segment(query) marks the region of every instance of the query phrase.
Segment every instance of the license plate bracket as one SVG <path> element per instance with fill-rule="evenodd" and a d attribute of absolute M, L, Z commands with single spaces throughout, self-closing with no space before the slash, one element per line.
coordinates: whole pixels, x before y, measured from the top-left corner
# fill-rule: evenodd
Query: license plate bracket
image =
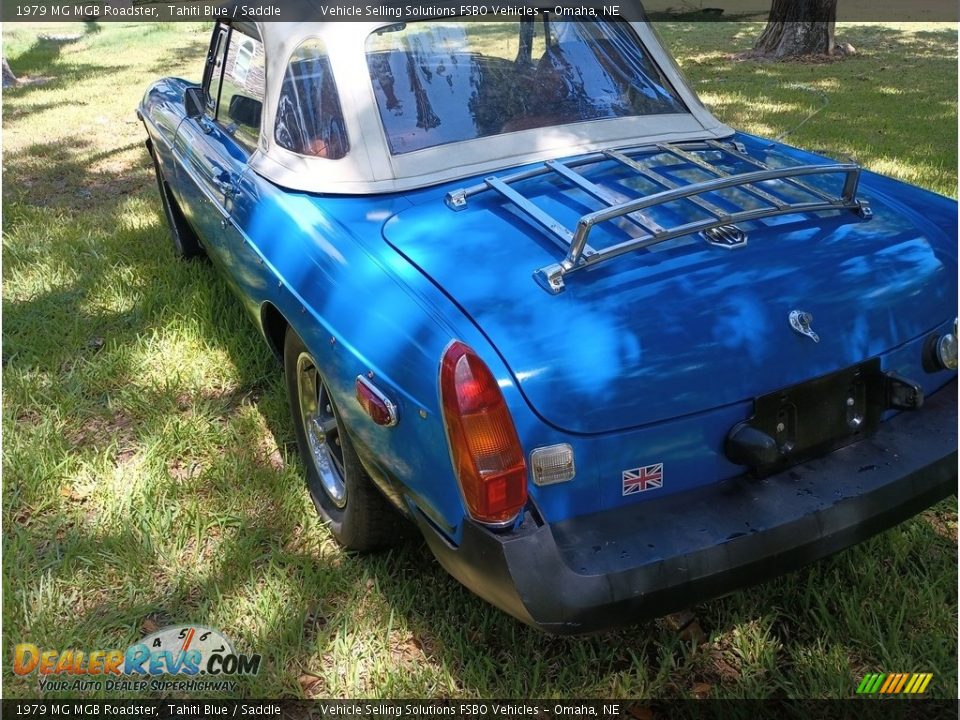
<path fill-rule="evenodd" d="M 808 459 L 819 456 L 869 436 L 878 430 L 883 411 L 888 407 L 888 381 L 881 369 L 878 358 L 857 365 L 755 398 L 754 415 L 748 422 L 751 427 L 774 439 L 779 456 L 775 461 L 752 467 L 756 475 L 767 475 Z"/>

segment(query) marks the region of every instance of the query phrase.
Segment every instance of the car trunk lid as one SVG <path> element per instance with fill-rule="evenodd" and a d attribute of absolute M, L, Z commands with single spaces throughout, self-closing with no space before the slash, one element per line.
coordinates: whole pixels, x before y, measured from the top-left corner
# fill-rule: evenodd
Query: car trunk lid
<path fill-rule="evenodd" d="M 746 246 L 731 250 L 709 244 L 697 233 L 626 254 L 569 276 L 564 291 L 553 296 L 533 280 L 534 271 L 557 262 L 564 253 L 525 213 L 493 191 L 477 195 L 459 213 L 444 207 L 436 190 L 414 197 L 415 206 L 391 218 L 383 227 L 386 240 L 445 291 L 480 328 L 508 365 L 530 406 L 547 422 L 570 433 L 596 433 L 636 427 L 735 403 L 863 361 L 925 332 L 936 323 L 955 285 L 927 239 L 932 229 L 888 199 L 870 197 L 869 187 L 860 194 L 873 202 L 874 217 L 867 221 L 848 210 L 767 218 L 738 225 L 749 236 Z M 553 174 L 514 185 L 516 190 L 568 228 L 574 228 L 579 217 L 602 206 L 588 194 Z M 617 163 L 605 162 L 577 170 L 592 182 L 624 200 L 664 189 Z M 677 186 L 709 179 L 705 170 L 672 156 L 657 155 L 648 164 Z M 645 220 L 670 228 L 704 215 L 703 209 L 683 200 L 647 210 Z M 590 235 L 591 246 L 606 247 L 640 232 L 628 219 L 598 225 Z M 761 207 L 763 199 L 738 188 L 702 196 L 721 208 Z M 707 152 L 699 155 L 734 174 L 756 169 L 736 159 Z M 790 314 L 807 313 L 818 340 L 791 327 Z M 796 189 L 774 180 L 757 188 L 791 200 Z M 767 153 L 761 159 L 773 166 L 790 164 L 790 160 Z"/>

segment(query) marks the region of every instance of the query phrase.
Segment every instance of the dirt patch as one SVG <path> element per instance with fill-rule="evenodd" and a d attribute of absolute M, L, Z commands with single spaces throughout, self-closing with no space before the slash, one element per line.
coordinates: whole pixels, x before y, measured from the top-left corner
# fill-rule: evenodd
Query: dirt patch
<path fill-rule="evenodd" d="M 685 610 L 673 614 L 664 618 L 665 624 L 678 635 L 681 640 L 688 641 L 692 643 L 695 648 L 707 642 L 707 637 L 700 625 L 697 618 L 691 610 Z"/>
<path fill-rule="evenodd" d="M 246 406 L 256 406 L 265 394 L 265 389 L 262 385 L 256 384 L 248 387 L 206 388 L 200 391 L 200 397 L 207 401 L 222 404 L 226 413 L 231 414 L 240 408 Z"/>
<path fill-rule="evenodd" d="M 922 516 L 933 529 L 936 534 L 949 540 L 955 545 L 958 541 L 958 532 L 957 517 L 953 513 L 932 509 L 925 512 Z"/>
<path fill-rule="evenodd" d="M 774 58 L 757 53 L 752 50 L 726 56 L 730 60 L 736 62 L 779 63 L 788 63 L 818 65 L 823 65 L 841 62 L 849 56 L 855 54 L 855 49 L 848 53 L 838 48 L 836 54 L 812 54 L 792 57 Z"/>
<path fill-rule="evenodd" d="M 402 665 L 412 667 L 421 665 L 427 661 L 429 655 L 425 648 L 424 641 L 410 633 L 403 635 L 395 634 L 390 638 L 389 649 L 392 662 L 396 665 Z M 431 639 L 428 637 L 425 642 L 432 643 Z"/>
<path fill-rule="evenodd" d="M 308 643 L 313 643 L 316 639 L 320 630 L 326 626 L 328 622 L 327 614 L 322 607 L 315 607 L 308 610 L 304 617 L 303 626 L 303 640 Z"/>
<path fill-rule="evenodd" d="M 15 418 L 17 424 L 27 426 L 35 426 L 39 424 L 42 418 L 41 412 L 34 408 L 26 408 L 18 413 Z"/>
<path fill-rule="evenodd" d="M 260 464 L 270 468 L 275 471 L 280 471 L 284 469 L 286 465 L 284 458 L 273 436 L 265 426 L 257 442 L 256 453 L 257 460 Z"/>
<path fill-rule="evenodd" d="M 137 452 L 135 420 L 124 412 L 118 411 L 109 416 L 93 416 L 85 419 L 77 429 L 67 433 L 66 438 L 75 450 L 91 449 L 100 450 L 115 445 L 116 452 L 114 463 L 119 466 L 129 462 Z"/>
<path fill-rule="evenodd" d="M 307 672 L 303 672 L 299 677 L 298 681 L 305 698 L 323 697 L 326 693 L 326 686 L 323 680 L 320 676 Z"/>
<path fill-rule="evenodd" d="M 167 470 L 170 477 L 180 484 L 199 476 L 202 472 L 204 466 L 199 461 L 193 460 L 186 460 L 179 458 L 175 458 L 167 461 Z"/>
<path fill-rule="evenodd" d="M 172 617 L 164 611 L 159 611 L 149 614 L 142 619 L 140 626 L 141 638 L 156 632 L 160 629 L 174 624 Z"/>

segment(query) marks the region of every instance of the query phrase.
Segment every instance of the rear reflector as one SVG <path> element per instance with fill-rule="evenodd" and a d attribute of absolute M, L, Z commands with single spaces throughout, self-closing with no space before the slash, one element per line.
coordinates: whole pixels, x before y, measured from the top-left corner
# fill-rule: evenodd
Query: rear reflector
<path fill-rule="evenodd" d="M 547 485 L 572 480 L 575 475 L 575 468 L 573 450 L 569 444 L 564 443 L 535 449 L 530 454 L 531 469 L 534 483 L 539 486 Z"/>
<path fill-rule="evenodd" d="M 381 391 L 371 382 L 362 376 L 358 376 L 355 385 L 356 398 L 363 409 L 373 420 L 378 425 L 390 427 L 397 424 L 397 414 L 396 405 Z"/>
<path fill-rule="evenodd" d="M 440 386 L 443 410 L 453 464 L 469 514 L 477 521 L 489 524 L 503 525 L 513 520 L 526 504 L 526 464 L 516 431 L 499 386 L 488 368 L 472 349 L 460 342 L 454 342 L 446 349 L 441 363 Z"/>

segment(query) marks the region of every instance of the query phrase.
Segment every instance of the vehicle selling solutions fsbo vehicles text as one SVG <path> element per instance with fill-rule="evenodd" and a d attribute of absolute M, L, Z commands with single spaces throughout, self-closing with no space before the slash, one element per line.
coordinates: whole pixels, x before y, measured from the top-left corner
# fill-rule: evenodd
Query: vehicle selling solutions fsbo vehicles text
<path fill-rule="evenodd" d="M 489 16 L 530 17 L 538 17 L 545 11 L 539 8 L 523 5 L 473 4 L 456 7 L 442 7 L 418 5 L 393 6 L 381 5 L 326 5 L 319 8 L 320 15 L 329 18 L 340 18 L 383 17 L 395 18 L 427 16 L 434 17 L 485 17 Z M 596 8 L 582 6 L 569 7 L 557 6 L 549 11 L 556 16 L 601 16 L 612 17 L 621 15 L 619 5 L 604 6 L 599 12 Z"/>

